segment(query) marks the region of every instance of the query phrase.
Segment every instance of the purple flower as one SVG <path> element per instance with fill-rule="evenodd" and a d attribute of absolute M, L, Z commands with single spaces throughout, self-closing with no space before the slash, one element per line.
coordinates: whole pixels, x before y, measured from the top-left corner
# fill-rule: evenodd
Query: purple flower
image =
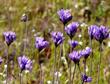
<path fill-rule="evenodd" d="M 86 48 L 81 51 L 80 50 L 80 54 L 82 57 L 83 55 L 86 60 L 92 51 L 92 49 L 88 47 L 86 47 Z"/>
<path fill-rule="evenodd" d="M 32 69 L 32 61 L 29 59 L 24 55 L 20 57 L 18 57 L 18 62 L 21 69 L 21 71 L 26 70 L 27 70 L 31 71 Z"/>
<path fill-rule="evenodd" d="M 77 27 L 78 29 L 79 23 L 77 22 L 73 22 L 71 23 L 65 27 L 65 30 L 68 36 L 72 39 L 76 32 L 77 32 Z"/>
<path fill-rule="evenodd" d="M 88 27 L 88 33 L 91 39 L 93 39 L 94 34 L 95 32 L 99 27 L 96 25 L 90 25 L 92 26 Z"/>
<path fill-rule="evenodd" d="M 75 62 L 73 63 L 79 63 L 81 56 L 78 51 L 73 51 L 73 52 L 69 54 L 69 58 L 73 61 Z"/>
<path fill-rule="evenodd" d="M 66 10 L 62 9 L 57 12 L 57 13 L 61 21 L 62 21 L 64 25 L 72 19 L 71 11 L 67 9 Z"/>
<path fill-rule="evenodd" d="M 70 45 L 73 49 L 79 44 L 78 41 L 72 41 L 74 40 L 71 41 L 70 39 L 69 43 Z"/>
<path fill-rule="evenodd" d="M 35 43 L 35 47 L 40 51 L 45 48 L 48 47 L 49 43 L 49 42 L 44 40 L 44 38 L 40 37 L 36 37 Z"/>
<path fill-rule="evenodd" d="M 83 73 L 82 78 L 83 82 L 91 82 L 92 80 L 92 78 L 87 76 L 84 74 Z"/>
<path fill-rule="evenodd" d="M 58 32 L 52 32 L 51 35 L 54 43 L 56 47 L 62 43 L 64 39 L 63 34 L 64 33 Z"/>
<path fill-rule="evenodd" d="M 104 39 L 108 38 L 109 36 L 108 28 L 104 26 L 100 26 L 99 29 L 98 27 L 94 33 L 94 38 L 101 43 Z"/>
<path fill-rule="evenodd" d="M 4 32 L 3 35 L 6 42 L 8 46 L 14 41 L 16 40 L 16 36 L 15 32 L 9 31 L 8 32 Z"/>
<path fill-rule="evenodd" d="M 3 60 L 0 56 L 0 64 L 2 64 Z"/>

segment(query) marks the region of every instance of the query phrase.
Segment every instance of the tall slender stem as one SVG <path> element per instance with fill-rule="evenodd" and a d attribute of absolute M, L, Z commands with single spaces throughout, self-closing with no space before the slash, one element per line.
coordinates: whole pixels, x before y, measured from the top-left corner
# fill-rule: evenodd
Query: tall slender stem
<path fill-rule="evenodd" d="M 76 68 L 76 63 L 74 66 L 74 70 L 72 78 L 72 84 L 73 84 L 74 77 Z"/>
<path fill-rule="evenodd" d="M 62 55 L 62 48 L 63 44 L 61 44 L 60 47 L 60 56 L 58 62 L 58 70 L 60 68 L 60 64 Z M 57 74 L 57 76 L 58 84 L 60 84 L 60 77 L 59 79 Z"/>
<path fill-rule="evenodd" d="M 86 76 L 86 59 L 84 59 L 84 73 Z"/>
<path fill-rule="evenodd" d="M 6 58 L 6 84 L 8 84 L 8 75 L 9 75 L 8 71 L 9 65 L 8 67 L 9 63 L 8 65 L 9 61 L 8 59 L 9 55 L 8 57 L 9 53 L 9 45 L 7 49 L 8 54 Z"/>
<path fill-rule="evenodd" d="M 44 84 L 43 72 L 42 67 L 43 66 L 41 62 L 40 67 L 40 84 Z"/>
<path fill-rule="evenodd" d="M 100 70 L 101 60 L 101 56 L 102 52 L 101 54 L 102 50 L 102 42 L 101 42 L 99 47 L 100 49 L 99 54 L 100 52 L 99 56 L 99 60 L 98 69 L 98 75 L 97 84 L 99 84 L 100 76 Z"/>
<path fill-rule="evenodd" d="M 27 40 L 27 22 L 24 22 L 25 30 L 25 37 L 24 48 L 23 54 L 24 54 L 26 50 Z"/>
<path fill-rule="evenodd" d="M 69 70 L 70 74 L 70 78 L 69 76 L 70 80 L 69 78 L 70 83 L 69 84 L 73 83 L 72 82 L 72 81 L 71 77 L 72 79 L 71 67 L 72 63 L 71 62 L 71 60 L 69 65 L 70 67 L 70 72 Z M 70 45 L 70 52 L 72 52 L 72 47 Z M 72 38 L 70 38 L 71 40 L 72 42 Z"/>
<path fill-rule="evenodd" d="M 92 51 L 90 58 L 91 58 L 90 67 L 90 77 L 92 73 L 92 69 L 93 65 L 92 67 L 93 57 L 93 53 Z M 92 39 L 93 38 L 89 37 L 90 41 L 90 47 L 92 50 Z"/>
<path fill-rule="evenodd" d="M 20 72 L 20 84 L 22 84 L 22 69 Z"/>
<path fill-rule="evenodd" d="M 54 53 L 55 53 L 54 59 L 53 70 L 54 68 L 53 75 L 53 84 L 54 84 L 56 80 L 54 79 L 56 78 L 54 74 L 55 74 L 56 70 L 56 49 L 57 47 L 55 45 L 55 49 Z"/>
<path fill-rule="evenodd" d="M 77 66 L 78 64 L 78 67 L 81 79 L 81 84 L 85 83 L 82 81 L 82 76 L 80 66 L 78 62 Z"/>

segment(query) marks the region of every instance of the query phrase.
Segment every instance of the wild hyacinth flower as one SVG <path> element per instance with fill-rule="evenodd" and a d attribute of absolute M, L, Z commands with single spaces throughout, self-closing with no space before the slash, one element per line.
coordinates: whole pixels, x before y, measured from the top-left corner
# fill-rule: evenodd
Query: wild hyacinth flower
<path fill-rule="evenodd" d="M 8 51 L 9 50 L 9 46 L 12 45 L 10 44 L 16 40 L 16 36 L 15 32 L 9 31 L 8 32 L 4 32 L 3 35 L 3 37 L 8 47 Z M 6 72 L 6 84 L 8 83 L 8 56 L 7 54 L 6 65 L 7 65 Z"/>
<path fill-rule="evenodd" d="M 60 19 L 60 20 L 64 25 L 72 19 L 71 11 L 67 9 L 66 10 L 62 9 L 57 12 L 57 13 Z"/>
<path fill-rule="evenodd" d="M 56 65 L 57 67 L 56 62 L 57 57 L 55 56 L 57 56 L 57 52 L 56 48 L 61 44 L 62 44 L 64 39 L 63 34 L 64 33 L 58 32 L 52 32 L 51 34 L 53 42 L 54 42 L 55 47 L 55 51 L 54 54 L 55 52 L 54 61 L 54 65 L 53 69 L 54 67 L 53 76 L 53 84 L 54 84 L 55 80 L 55 78 L 54 74 L 57 70 Z M 58 77 L 57 75 L 56 82 Z M 59 68 L 59 65 L 58 66 Z"/>
<path fill-rule="evenodd" d="M 59 32 L 52 32 L 51 35 L 54 43 L 56 47 L 62 43 L 63 43 L 64 37 L 63 38 L 63 33 Z"/>
<path fill-rule="evenodd" d="M 39 58 L 40 56 L 40 51 L 49 46 L 49 42 L 45 40 L 43 39 L 45 38 L 40 37 L 36 37 L 35 42 L 35 46 L 39 51 Z M 42 84 L 44 82 L 43 77 L 43 72 L 42 68 L 42 66 L 43 68 L 42 63 L 40 63 L 40 83 Z"/>
<path fill-rule="evenodd" d="M 83 73 L 82 78 L 83 83 L 86 82 L 91 82 L 92 80 L 92 78 L 87 76 L 84 74 Z"/>
<path fill-rule="evenodd" d="M 83 55 L 86 60 L 92 51 L 93 50 L 89 47 L 86 47 L 86 48 L 81 51 L 80 50 L 80 54 L 82 57 Z"/>
<path fill-rule="evenodd" d="M 15 32 L 9 31 L 8 32 L 4 32 L 3 34 L 5 41 L 8 46 L 10 46 L 11 43 L 16 40 L 16 36 Z"/>
<path fill-rule="evenodd" d="M 71 79 L 71 75 L 70 75 L 70 81 L 71 81 L 71 83 L 73 83 L 74 75 L 75 74 L 75 70 L 76 70 L 76 65 L 78 65 L 78 67 L 81 75 L 81 70 L 80 70 L 79 62 L 81 58 L 81 55 L 80 54 L 79 51 L 73 51 L 72 53 L 69 54 L 69 57 L 75 63 L 75 66 L 74 66 L 74 72 L 73 73 L 72 79 Z M 72 80 L 72 81 L 71 80 Z"/>
<path fill-rule="evenodd" d="M 109 32 L 107 27 L 101 25 L 98 29 L 97 28 L 94 34 L 94 37 L 98 42 L 99 40 L 100 46 L 99 45 L 100 51 L 99 60 L 98 69 L 98 75 L 97 84 L 99 84 L 100 76 L 100 69 L 101 59 L 102 45 L 103 40 L 107 39 L 109 36 Z"/>
<path fill-rule="evenodd" d="M 36 37 L 35 42 L 35 47 L 40 51 L 45 48 L 49 45 L 49 42 L 44 40 L 44 38 L 40 37 Z"/>
<path fill-rule="evenodd" d="M 32 69 L 32 61 L 24 55 L 20 57 L 18 57 L 19 68 L 20 66 L 21 71 L 26 70 L 27 70 L 31 71 Z"/>
<path fill-rule="evenodd" d="M 79 43 L 77 42 L 79 41 L 72 41 L 74 40 L 71 41 L 70 39 L 69 43 L 73 50 Z"/>
<path fill-rule="evenodd" d="M 71 39 L 72 39 L 77 31 L 77 29 L 79 25 L 79 23 L 77 22 L 73 22 L 71 23 L 65 27 L 65 31 L 70 38 Z"/>
<path fill-rule="evenodd" d="M 92 25 L 88 27 L 88 32 L 89 36 L 90 46 L 92 49 L 92 39 L 94 38 L 94 34 L 99 28 L 100 27 L 96 25 Z M 91 65 L 90 70 L 90 77 L 92 72 L 92 66 L 93 58 L 93 54 L 92 52 L 90 57 L 91 57 L 90 67 Z"/>
<path fill-rule="evenodd" d="M 102 43 L 104 39 L 108 38 L 109 36 L 108 28 L 104 26 L 100 26 L 99 29 L 98 27 L 94 33 L 94 38 L 101 43 Z"/>
<path fill-rule="evenodd" d="M 22 71 L 26 70 L 31 71 L 32 71 L 32 61 L 24 55 L 19 57 L 18 58 L 18 63 L 21 70 L 20 73 L 20 84 L 22 84 L 23 77 L 22 76 Z"/>
<path fill-rule="evenodd" d="M 80 50 L 80 54 L 82 57 L 83 55 L 85 59 L 84 60 L 84 72 L 86 75 L 86 61 L 88 57 L 92 51 L 93 50 L 89 47 L 86 47 L 86 48 L 81 51 Z"/>
<path fill-rule="evenodd" d="M 73 51 L 73 52 L 69 54 L 69 58 L 76 64 L 79 63 L 81 56 L 78 51 Z"/>
<path fill-rule="evenodd" d="M 99 27 L 96 25 L 90 25 L 92 26 L 88 27 L 88 33 L 90 38 L 93 39 L 94 35 L 94 34 Z"/>

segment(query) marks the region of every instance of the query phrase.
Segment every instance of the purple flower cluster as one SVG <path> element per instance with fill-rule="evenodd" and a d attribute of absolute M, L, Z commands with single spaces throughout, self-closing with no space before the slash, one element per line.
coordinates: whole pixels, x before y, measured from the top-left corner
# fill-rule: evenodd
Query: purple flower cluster
<path fill-rule="evenodd" d="M 97 41 L 101 42 L 105 39 L 108 38 L 109 35 L 108 28 L 104 26 L 99 26 L 101 27 L 97 28 L 95 34 L 94 32 L 94 37 Z"/>
<path fill-rule="evenodd" d="M 52 32 L 51 35 L 54 43 L 56 47 L 62 43 L 64 39 L 63 34 L 64 33 L 58 32 Z"/>
<path fill-rule="evenodd" d="M 64 25 L 72 19 L 71 11 L 67 9 L 66 10 L 62 9 L 57 12 L 60 19 L 63 23 Z"/>
<path fill-rule="evenodd" d="M 92 51 L 93 50 L 89 47 L 86 47 L 86 48 L 80 51 L 80 54 L 82 57 L 83 55 L 86 60 L 90 54 Z"/>
<path fill-rule="evenodd" d="M 79 44 L 78 41 L 72 41 L 74 40 L 71 41 L 70 39 L 69 43 L 70 45 L 73 49 Z"/>
<path fill-rule="evenodd" d="M 88 27 L 88 33 L 91 39 L 93 39 L 94 35 L 94 34 L 96 31 L 97 28 L 98 30 L 98 26 L 96 25 L 90 25 L 92 26 Z"/>
<path fill-rule="evenodd" d="M 16 36 L 15 32 L 9 31 L 8 32 L 4 32 L 3 35 L 6 42 L 8 46 L 14 41 L 16 40 Z"/>
<path fill-rule="evenodd" d="M 92 80 L 92 78 L 87 76 L 84 74 L 83 73 L 82 78 L 83 82 L 91 82 Z"/>
<path fill-rule="evenodd" d="M 69 58 L 76 64 L 79 63 L 81 56 L 79 52 L 77 51 L 73 51 L 73 52 L 69 54 Z"/>
<path fill-rule="evenodd" d="M 18 57 L 18 62 L 21 69 L 21 71 L 26 70 L 27 70 L 31 71 L 32 69 L 32 61 L 25 56 L 24 55 L 20 57 Z"/>
<path fill-rule="evenodd" d="M 77 22 L 73 22 L 71 23 L 65 27 L 65 31 L 70 38 L 71 38 L 71 40 L 77 31 L 77 27 L 78 29 L 79 23 Z"/>
<path fill-rule="evenodd" d="M 101 43 L 104 39 L 108 38 L 109 36 L 108 28 L 104 26 L 100 25 L 102 26 L 100 26 L 93 25 L 89 27 L 88 32 L 91 38 L 94 38 Z"/>
<path fill-rule="evenodd" d="M 35 42 L 35 47 L 40 51 L 45 48 L 48 47 L 49 43 L 49 42 L 44 40 L 44 38 L 40 37 L 36 37 Z"/>
<path fill-rule="evenodd" d="M 85 48 L 85 49 L 78 51 L 73 51 L 73 52 L 69 54 L 69 58 L 76 63 L 77 63 L 81 60 L 79 59 L 84 56 L 84 57 L 86 60 L 92 51 L 92 49 L 88 47 Z"/>

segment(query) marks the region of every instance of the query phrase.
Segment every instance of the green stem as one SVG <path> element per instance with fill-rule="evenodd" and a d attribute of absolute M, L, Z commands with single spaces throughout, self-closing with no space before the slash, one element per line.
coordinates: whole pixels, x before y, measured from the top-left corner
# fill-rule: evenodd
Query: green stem
<path fill-rule="evenodd" d="M 76 63 L 74 66 L 74 70 L 72 78 L 72 84 L 73 84 L 74 77 L 76 68 Z"/>
<path fill-rule="evenodd" d="M 23 79 L 22 74 L 22 69 L 20 72 L 20 84 L 22 84 L 22 77 Z"/>
<path fill-rule="evenodd" d="M 9 64 L 9 60 L 8 58 L 9 56 L 8 57 L 9 53 L 9 47 L 8 45 L 7 51 L 8 53 L 6 60 L 6 84 L 8 84 L 8 75 L 9 75 L 8 71 L 9 65 L 8 67 Z"/>
<path fill-rule="evenodd" d="M 43 66 L 41 62 L 40 67 L 40 84 L 44 84 L 43 73 L 42 66 Z"/>
<path fill-rule="evenodd" d="M 56 80 L 55 79 L 55 75 L 54 75 L 56 72 L 56 49 L 57 47 L 55 45 L 55 50 L 54 54 L 55 52 L 54 60 L 53 69 L 54 69 L 53 73 L 53 84 L 54 84 L 54 83 Z"/>
<path fill-rule="evenodd" d="M 70 77 L 69 78 L 70 84 L 72 84 L 72 80 L 71 77 L 72 79 L 71 67 L 72 63 L 71 62 L 71 60 L 69 65 L 70 67 L 70 72 L 69 70 L 70 74 Z M 72 51 L 72 47 L 70 45 L 70 54 Z M 71 40 L 72 42 L 72 38 L 70 38 Z"/>
<path fill-rule="evenodd" d="M 84 59 L 84 72 L 86 76 L 86 59 Z"/>
<path fill-rule="evenodd" d="M 93 65 L 92 67 L 93 59 L 93 53 L 92 51 L 90 58 L 91 58 L 90 67 L 90 77 L 92 73 L 92 69 Z M 89 37 L 90 41 L 90 47 L 92 50 L 92 41 L 91 37 Z"/>
<path fill-rule="evenodd" d="M 25 37 L 24 40 L 25 38 L 24 46 L 23 55 L 26 51 L 27 39 L 27 22 L 24 22 L 25 33 Z"/>
<path fill-rule="evenodd" d="M 83 84 L 82 77 L 81 71 L 79 63 L 78 64 L 77 63 L 78 67 L 81 79 L 81 84 Z"/>
<path fill-rule="evenodd" d="M 98 75 L 97 84 L 99 84 L 100 76 L 100 68 L 101 62 L 101 58 L 102 52 L 101 54 L 102 50 L 102 43 L 101 41 L 99 48 L 100 48 L 100 49 L 99 53 L 100 51 L 99 58 L 98 71 Z"/>
<path fill-rule="evenodd" d="M 58 63 L 58 69 L 60 69 L 60 65 L 62 54 L 63 43 L 62 45 L 61 43 L 60 48 L 60 55 Z M 59 79 L 57 74 L 58 84 L 60 84 L 60 77 Z"/>

